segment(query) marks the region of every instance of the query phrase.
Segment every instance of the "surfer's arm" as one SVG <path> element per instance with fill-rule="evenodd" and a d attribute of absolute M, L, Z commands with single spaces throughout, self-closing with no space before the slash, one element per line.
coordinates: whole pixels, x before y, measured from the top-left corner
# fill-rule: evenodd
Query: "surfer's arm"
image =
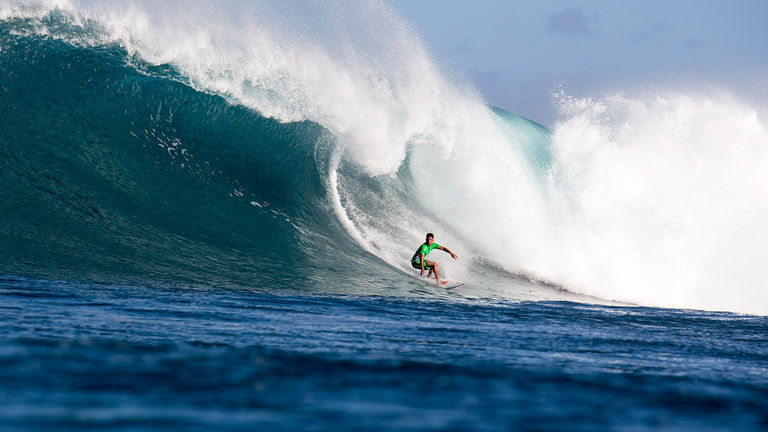
<path fill-rule="evenodd" d="M 425 258 L 424 254 L 420 254 L 421 258 L 421 275 L 424 275 L 425 267 L 424 269 L 425 263 Z"/>
<path fill-rule="evenodd" d="M 451 252 L 448 248 L 441 246 L 440 245 L 440 249 L 448 253 L 455 259 L 459 258 L 458 257 L 457 255 Z"/>

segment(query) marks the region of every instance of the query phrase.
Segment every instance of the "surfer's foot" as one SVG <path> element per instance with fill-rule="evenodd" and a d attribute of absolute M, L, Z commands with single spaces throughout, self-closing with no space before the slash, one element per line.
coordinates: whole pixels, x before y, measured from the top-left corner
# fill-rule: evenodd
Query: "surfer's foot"
<path fill-rule="evenodd" d="M 448 281 L 438 281 L 439 284 L 444 285 L 448 283 Z"/>

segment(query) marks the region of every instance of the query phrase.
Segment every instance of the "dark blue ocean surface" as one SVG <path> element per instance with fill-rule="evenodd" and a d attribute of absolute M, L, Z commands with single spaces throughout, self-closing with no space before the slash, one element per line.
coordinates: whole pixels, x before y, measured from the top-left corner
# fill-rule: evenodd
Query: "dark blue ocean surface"
<path fill-rule="evenodd" d="M 4 277 L 0 283 L 0 420 L 1 430 L 327 430 L 733 430 L 761 430 L 768 427 L 768 318 L 724 313 L 592 305 L 568 302 L 451 301 L 446 299 L 300 295 L 236 289 L 172 286 L 120 286 L 72 283 Z"/>

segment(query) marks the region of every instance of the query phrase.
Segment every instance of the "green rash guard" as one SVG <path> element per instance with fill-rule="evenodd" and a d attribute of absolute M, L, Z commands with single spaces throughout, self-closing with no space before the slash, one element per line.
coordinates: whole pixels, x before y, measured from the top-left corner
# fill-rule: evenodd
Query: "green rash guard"
<path fill-rule="evenodd" d="M 416 251 L 412 258 L 412 264 L 414 268 L 423 268 L 421 265 L 421 256 L 422 254 L 426 257 L 431 251 L 440 247 L 441 246 L 434 242 L 429 246 L 424 242 Z"/>

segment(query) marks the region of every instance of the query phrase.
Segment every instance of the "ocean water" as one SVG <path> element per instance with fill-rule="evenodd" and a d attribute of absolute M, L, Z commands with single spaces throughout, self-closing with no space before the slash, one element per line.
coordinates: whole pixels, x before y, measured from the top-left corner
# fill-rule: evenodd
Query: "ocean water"
<path fill-rule="evenodd" d="M 670 91 L 557 99 L 562 118 L 549 128 L 484 103 L 470 84 L 443 72 L 411 27 L 386 5 L 374 2 L 245 4 L 235 2 L 63 1 L 0 1 L 0 430 L 761 430 L 768 427 L 768 266 L 768 131 L 760 110 L 726 93 L 692 94 Z M 466 282 L 459 288 L 443 290 L 418 278 L 408 261 L 428 230 L 460 258 L 432 252 L 444 278 Z"/>
<path fill-rule="evenodd" d="M 3 322 L 0 346 L 0 415 L 3 430 L 169 430 L 695 430 L 759 430 L 768 426 L 768 380 L 766 376 L 766 317 L 682 310 L 591 305 L 577 302 L 505 302 L 465 299 L 461 294 L 414 298 L 379 296 L 281 294 L 214 287 L 101 285 L 4 277 L 1 284 Z"/>

